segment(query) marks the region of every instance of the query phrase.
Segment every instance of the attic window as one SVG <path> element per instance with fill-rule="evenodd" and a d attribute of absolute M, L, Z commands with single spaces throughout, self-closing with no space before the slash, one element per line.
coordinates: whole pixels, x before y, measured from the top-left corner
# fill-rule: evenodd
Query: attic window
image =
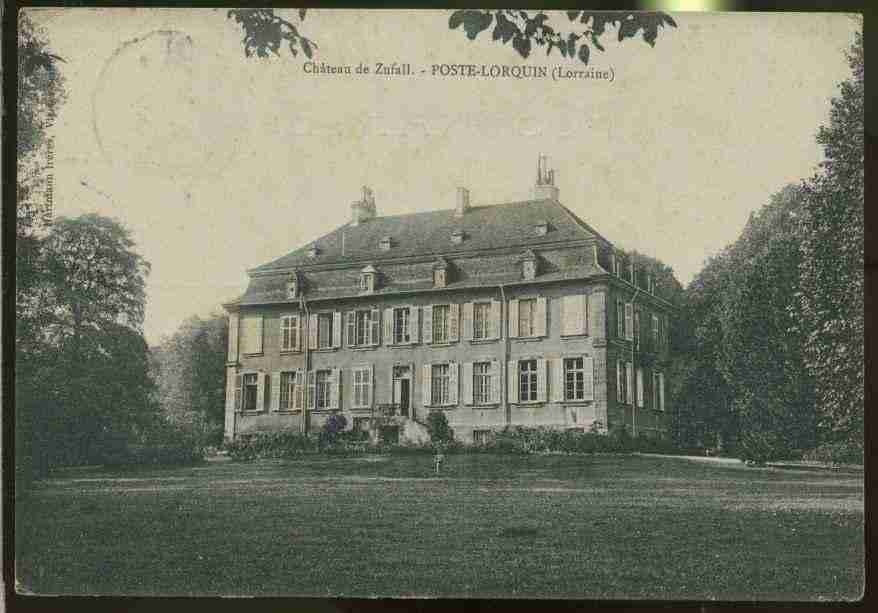
<path fill-rule="evenodd" d="M 537 275 L 537 258 L 535 253 L 531 250 L 527 250 L 520 259 L 522 270 L 522 278 L 526 280 L 533 280 Z"/>
<path fill-rule="evenodd" d="M 313 258 L 319 255 L 320 251 L 318 247 L 314 245 L 313 245 L 308 249 L 307 253 L 309 258 Z"/>
<path fill-rule="evenodd" d="M 382 237 L 379 244 L 382 251 L 389 251 L 392 245 L 392 242 L 390 237 Z"/>
<path fill-rule="evenodd" d="M 373 293 L 377 287 L 377 270 L 371 265 L 361 269 L 359 283 L 360 291 L 366 293 Z"/>
<path fill-rule="evenodd" d="M 447 286 L 448 280 L 448 269 L 449 267 L 447 262 L 444 258 L 440 258 L 433 266 L 433 286 L 439 288 Z"/>
<path fill-rule="evenodd" d="M 287 297 L 290 299 L 294 299 L 300 296 L 302 289 L 301 275 L 296 271 L 291 272 L 287 280 Z"/>
<path fill-rule="evenodd" d="M 536 235 L 539 236 L 545 236 L 549 230 L 549 226 L 548 222 L 544 221 L 540 221 L 534 226 Z"/>
<path fill-rule="evenodd" d="M 451 242 L 454 244 L 460 244 L 464 241 L 465 237 L 465 233 L 461 230 L 455 230 L 451 236 Z"/>

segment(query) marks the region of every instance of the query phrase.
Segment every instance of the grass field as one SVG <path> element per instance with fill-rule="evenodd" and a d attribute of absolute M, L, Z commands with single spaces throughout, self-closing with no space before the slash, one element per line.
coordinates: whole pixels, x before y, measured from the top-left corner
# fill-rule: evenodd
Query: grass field
<path fill-rule="evenodd" d="M 19 590 L 73 594 L 255 594 L 262 595 L 555 597 L 601 599 L 839 600 L 859 598 L 863 586 L 864 530 L 862 474 L 782 470 L 647 456 L 538 456 L 450 455 L 440 477 L 432 472 L 431 457 L 414 455 L 248 463 L 212 462 L 198 467 L 117 471 L 92 468 L 62 470 L 43 482 L 21 507 L 16 531 Z"/>

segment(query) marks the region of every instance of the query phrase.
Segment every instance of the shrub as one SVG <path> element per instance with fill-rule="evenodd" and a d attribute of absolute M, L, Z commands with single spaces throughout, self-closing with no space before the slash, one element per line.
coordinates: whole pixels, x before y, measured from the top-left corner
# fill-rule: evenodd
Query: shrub
<path fill-rule="evenodd" d="M 739 458 L 749 464 L 762 465 L 769 461 L 781 459 L 789 454 L 783 441 L 776 433 L 768 431 L 754 431 L 745 434 L 739 438 L 737 448 Z"/>
<path fill-rule="evenodd" d="M 233 441 L 225 444 L 225 448 L 232 459 L 239 460 L 266 459 L 280 459 L 298 457 L 305 453 L 317 451 L 317 442 L 312 438 L 297 432 L 274 432 L 240 436 Z"/>
<path fill-rule="evenodd" d="M 855 441 L 841 441 L 837 442 L 825 443 L 813 449 L 807 451 L 802 454 L 802 459 L 806 461 L 820 462 L 837 465 L 838 464 L 850 464 L 863 465 L 864 461 L 864 449 L 863 444 Z"/>
<path fill-rule="evenodd" d="M 201 437 L 191 432 L 175 428 L 168 424 L 161 424 L 151 429 L 142 436 L 140 442 L 120 443 L 106 446 L 101 463 L 112 466 L 153 465 L 176 465 L 197 463 L 203 460 L 205 452 Z"/>
<path fill-rule="evenodd" d="M 448 424 L 447 417 L 443 411 L 432 411 L 428 414 L 426 426 L 433 446 L 440 445 L 446 445 L 453 440 L 453 433 Z"/>

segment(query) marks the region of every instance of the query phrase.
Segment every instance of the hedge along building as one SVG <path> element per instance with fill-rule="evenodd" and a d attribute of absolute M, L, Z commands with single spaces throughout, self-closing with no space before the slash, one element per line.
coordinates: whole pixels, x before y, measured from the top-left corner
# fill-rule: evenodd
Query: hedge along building
<path fill-rule="evenodd" d="M 394 439 L 425 440 L 424 422 L 430 411 L 444 411 L 457 439 L 479 443 L 506 426 L 541 426 L 604 431 L 624 424 L 634 434 L 663 435 L 668 431 L 665 398 L 670 304 L 655 294 L 654 281 L 588 225 L 561 204 L 553 175 L 540 157 L 532 200 L 471 207 L 468 189 L 459 188 L 454 209 L 379 218 L 373 194 L 365 187 L 362 199 L 351 205 L 352 221 L 292 253 L 249 271 L 249 285 L 243 296 L 225 306 L 230 314 L 225 437 L 284 430 L 309 431 L 319 429 L 330 414 L 344 413 L 350 427 Z"/>

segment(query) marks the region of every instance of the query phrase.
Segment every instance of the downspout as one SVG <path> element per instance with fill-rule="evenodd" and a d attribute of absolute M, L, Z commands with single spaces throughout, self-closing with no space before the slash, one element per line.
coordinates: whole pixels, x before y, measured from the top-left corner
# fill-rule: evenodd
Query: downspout
<path fill-rule="evenodd" d="M 635 287 L 635 292 L 631 299 L 632 309 L 632 343 L 631 347 L 632 367 L 632 377 L 635 390 L 632 407 L 632 437 L 636 437 L 636 422 L 637 400 L 637 379 L 636 356 L 636 352 L 635 348 L 637 344 L 637 339 L 639 332 L 634 325 L 635 320 L 637 319 L 634 315 L 634 310 L 637 296 L 639 293 L 640 289 L 636 284 L 636 278 L 632 275 Z"/>
<path fill-rule="evenodd" d="M 508 372 L 508 368 L 510 353 L 510 345 L 508 321 L 504 327 L 504 323 L 508 318 L 508 306 L 507 304 L 504 285 L 500 283 L 499 287 L 501 296 L 501 315 L 499 324 L 500 328 L 499 332 L 504 337 L 504 358 L 501 365 L 502 372 L 506 373 L 506 377 L 501 377 L 501 396 L 505 419 L 507 428 L 511 423 L 511 411 L 508 400 L 508 392 L 509 386 L 508 377 L 513 376 Z"/>
<path fill-rule="evenodd" d="M 301 427 L 302 433 L 308 435 L 308 392 L 309 388 L 308 384 L 311 367 L 310 362 L 310 353 L 309 349 L 310 345 L 310 332 L 309 328 L 310 324 L 310 316 L 307 303 L 303 294 L 300 298 L 300 307 L 304 313 L 304 326 L 301 326 L 305 333 L 301 335 L 300 342 L 302 342 L 304 354 L 305 370 L 302 383 L 304 387 L 302 394 L 303 401 Z"/>

